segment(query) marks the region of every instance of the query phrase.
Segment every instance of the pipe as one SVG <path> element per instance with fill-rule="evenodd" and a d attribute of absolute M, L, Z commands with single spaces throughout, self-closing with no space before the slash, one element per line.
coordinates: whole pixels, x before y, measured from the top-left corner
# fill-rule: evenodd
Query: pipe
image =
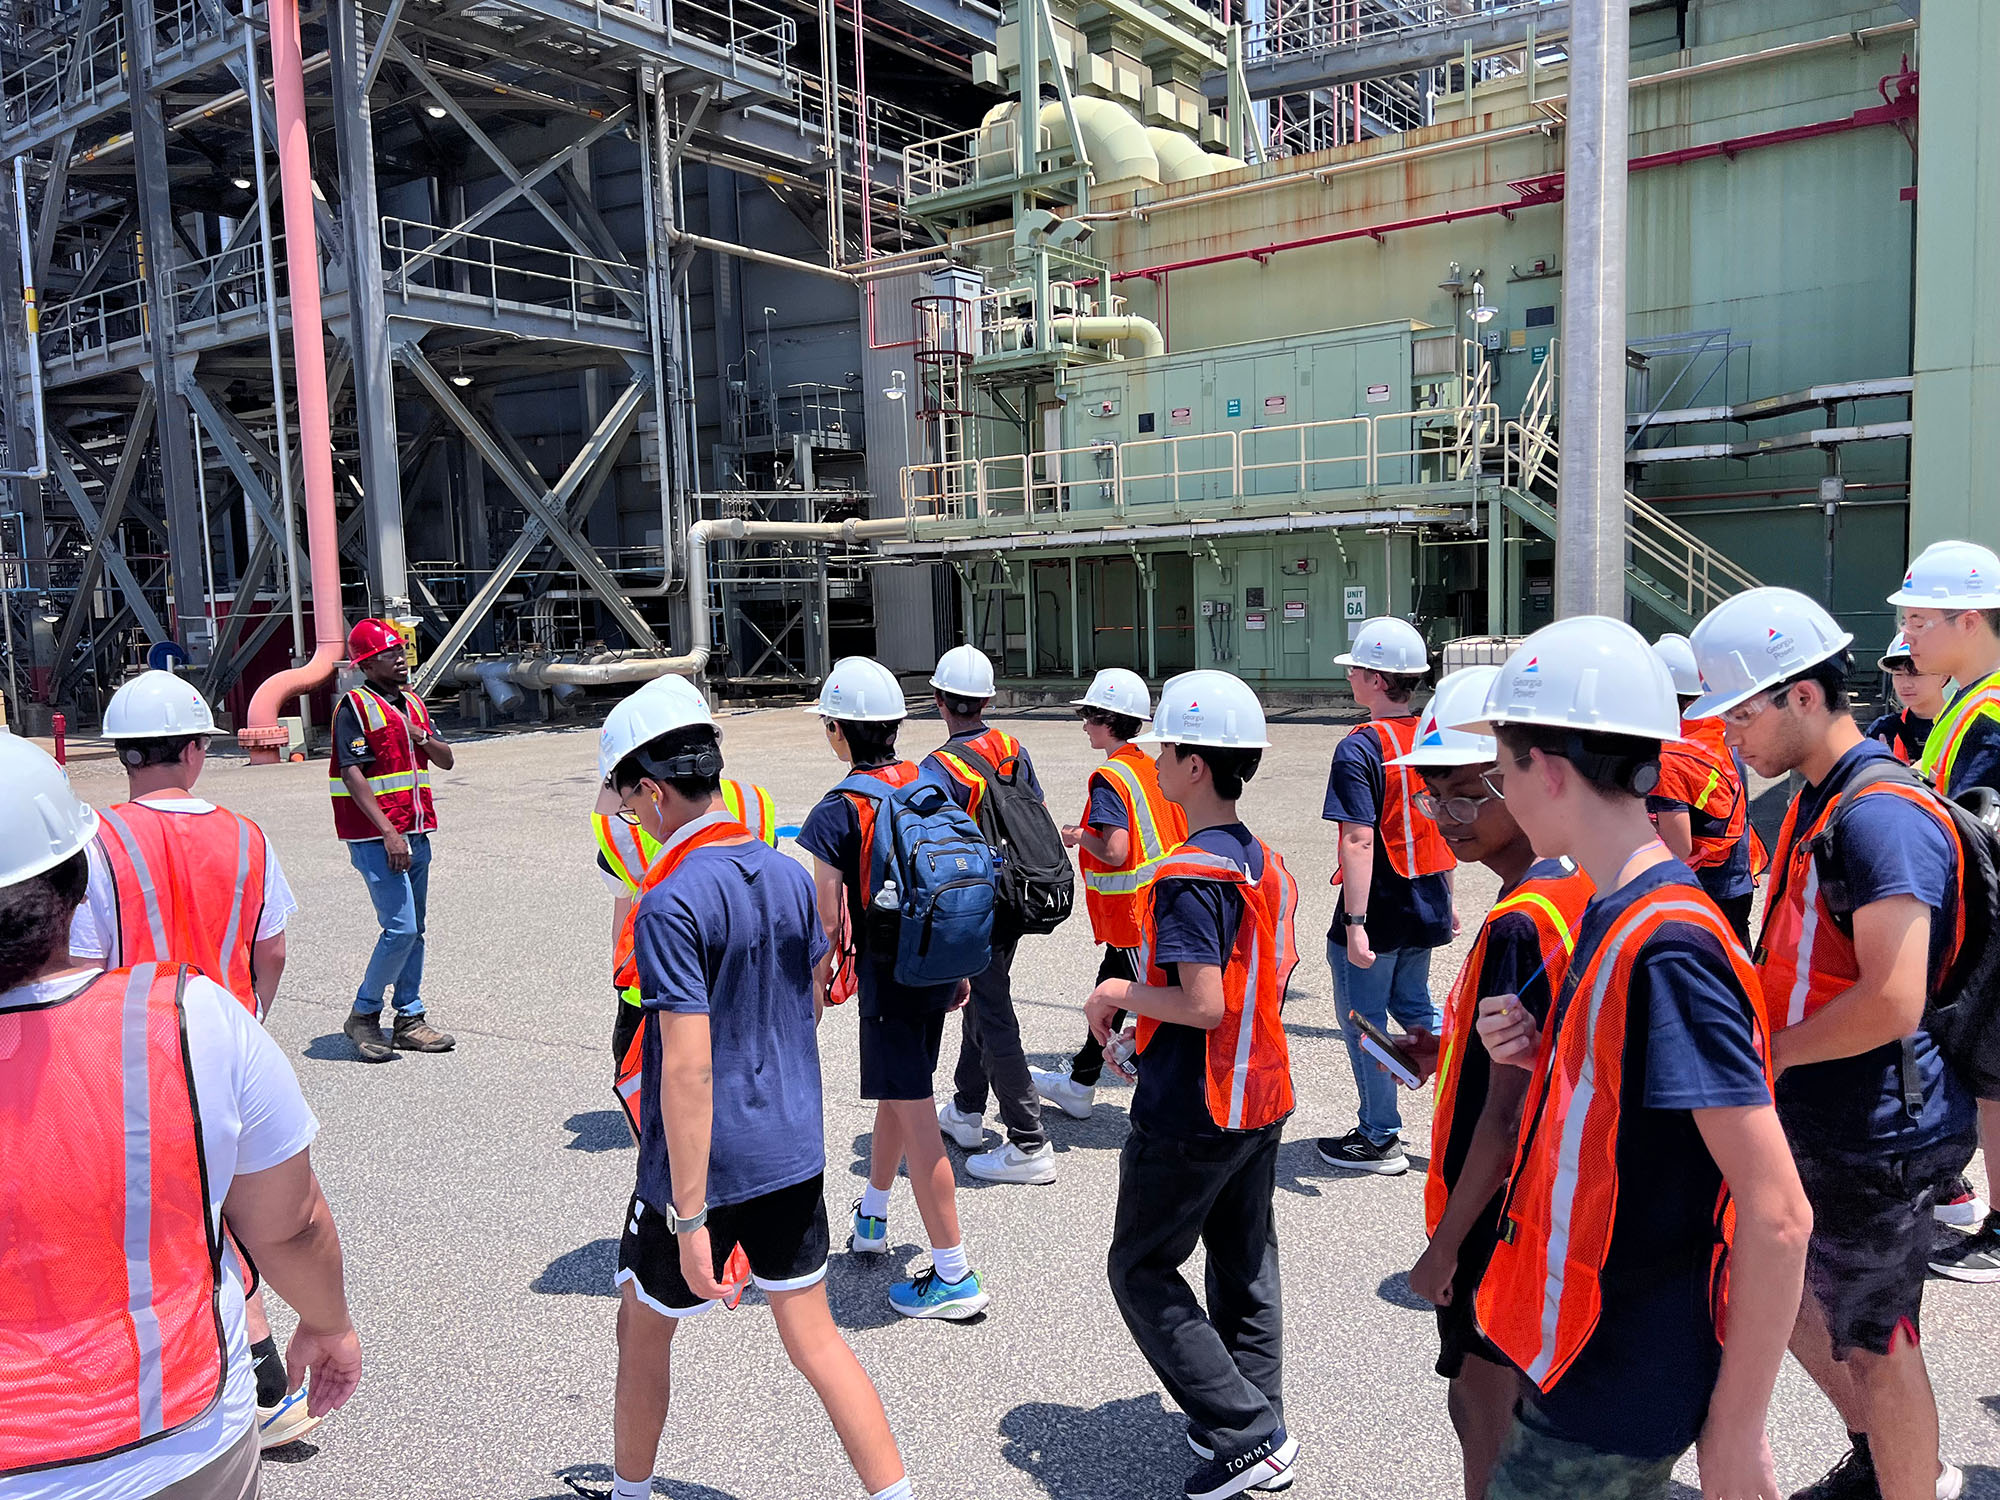
<path fill-rule="evenodd" d="M 39 318 L 34 278 L 33 249 L 26 197 L 25 156 L 16 156 L 13 165 L 23 296 L 23 324 L 30 381 L 36 463 L 26 470 L 0 470 L 0 478 L 43 479 L 49 474 L 44 382 L 39 346 Z"/>
<path fill-rule="evenodd" d="M 1073 342 L 1092 343 L 1133 342 L 1140 344 L 1139 358 L 1159 356 L 1166 354 L 1165 338 L 1159 327 L 1148 319 L 1134 315 L 1113 316 L 1059 316 L 1051 320 L 1052 332 Z"/>
<path fill-rule="evenodd" d="M 613 686 L 647 682 L 672 673 L 675 658 L 656 656 L 600 655 L 584 663 L 537 657 L 521 657 L 458 661 L 446 675 L 449 681 L 484 687 L 503 710 L 512 705 L 499 701 L 502 696 L 494 684 L 498 682 L 539 689 Z"/>
<path fill-rule="evenodd" d="M 1201 521 L 1160 525 L 1134 525 L 1079 531 L 1021 533 L 992 537 L 971 537 L 931 542 L 910 541 L 885 544 L 882 551 L 892 559 L 1074 547 L 1111 546 L 1177 541 L 1203 541 L 1213 537 L 1388 526 L 1415 526 L 1454 518 L 1455 507 L 1399 507 L 1388 509 L 1281 515 L 1257 519 Z"/>
<path fill-rule="evenodd" d="M 857 277 L 851 273 L 829 266 L 752 248 L 735 243 L 676 229 L 669 234 L 672 242 L 785 269 L 837 280 L 850 285 L 857 284 Z"/>
<path fill-rule="evenodd" d="M 268 18 L 295 365 L 315 633 L 315 651 L 304 665 L 272 675 L 257 688 L 238 740 L 256 764 L 278 764 L 286 739 L 277 722 L 279 707 L 289 698 L 307 693 L 330 678 L 345 649 L 334 482 L 332 468 L 326 359 L 299 21 L 299 0 L 269 0 Z"/>

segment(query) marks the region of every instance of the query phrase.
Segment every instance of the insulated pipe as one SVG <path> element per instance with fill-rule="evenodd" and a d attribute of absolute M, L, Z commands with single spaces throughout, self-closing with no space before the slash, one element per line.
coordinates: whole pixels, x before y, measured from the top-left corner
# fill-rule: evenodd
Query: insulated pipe
<path fill-rule="evenodd" d="M 1149 320 L 1135 315 L 1085 317 L 1059 316 L 1051 319 L 1051 329 L 1057 335 L 1079 343 L 1135 342 L 1140 345 L 1140 357 L 1162 356 L 1166 353 L 1165 338 L 1158 326 Z"/>
<path fill-rule="evenodd" d="M 33 261 L 33 247 L 26 199 L 25 156 L 15 156 L 13 172 L 23 295 L 23 325 L 31 390 L 32 419 L 35 445 L 35 461 L 32 468 L 0 471 L 0 478 L 43 479 L 49 474 L 46 409 L 42 363 L 39 348 L 39 320 Z"/>
<path fill-rule="evenodd" d="M 328 681 L 345 650 L 345 621 L 341 603 L 338 534 L 332 465 L 325 351 L 299 21 L 299 0 L 270 0 L 268 11 L 281 190 L 286 249 L 315 634 L 314 653 L 304 665 L 272 675 L 257 688 L 238 740 L 257 764 L 278 764 L 286 738 L 277 721 L 281 704 Z"/>
<path fill-rule="evenodd" d="M 669 234 L 672 242 L 798 272 L 836 280 L 851 285 L 857 284 L 857 276 L 833 267 L 752 248 L 735 243 L 676 229 Z"/>

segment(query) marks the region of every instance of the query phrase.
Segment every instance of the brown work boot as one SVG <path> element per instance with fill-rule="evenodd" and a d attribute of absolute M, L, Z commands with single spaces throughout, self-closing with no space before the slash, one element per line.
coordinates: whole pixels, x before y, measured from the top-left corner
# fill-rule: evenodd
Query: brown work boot
<path fill-rule="evenodd" d="M 438 1031 L 429 1024 L 425 1014 L 418 1013 L 413 1015 L 399 1015 L 394 1022 L 394 1046 L 399 1049 L 431 1053 L 440 1053 L 452 1050 L 455 1045 L 455 1036 Z"/>
<path fill-rule="evenodd" d="M 350 1013 L 343 1026 L 343 1033 L 355 1047 L 362 1061 L 372 1063 L 386 1062 L 393 1057 L 393 1049 L 381 1026 L 379 1013 L 364 1013 L 357 1010 Z"/>

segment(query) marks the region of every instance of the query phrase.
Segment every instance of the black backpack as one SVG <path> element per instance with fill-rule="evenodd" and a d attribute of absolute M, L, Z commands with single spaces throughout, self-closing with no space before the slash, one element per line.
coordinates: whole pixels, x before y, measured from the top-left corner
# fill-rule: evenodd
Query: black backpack
<path fill-rule="evenodd" d="M 1863 789 L 1886 781 L 1923 788 L 1948 815 L 1958 839 L 1961 872 L 1963 935 L 1957 952 L 1926 1007 L 1923 1024 L 1943 1054 L 1978 1098 L 2000 1098 L 2000 796 L 1986 788 L 1970 789 L 1961 800 L 1941 795 L 1900 762 L 1877 761 L 1856 772 L 1843 791 L 1812 851 L 1831 905 L 1842 894 L 1831 850 L 1843 814 Z"/>
<path fill-rule="evenodd" d="M 939 750 L 982 778 L 985 787 L 976 821 L 984 838 L 997 854 L 996 906 L 1021 934 L 1050 934 L 1070 916 L 1075 902 L 1075 879 L 1070 859 L 1054 818 L 1030 786 L 1017 757 L 1008 757 L 997 767 L 962 742 L 953 741 Z"/>

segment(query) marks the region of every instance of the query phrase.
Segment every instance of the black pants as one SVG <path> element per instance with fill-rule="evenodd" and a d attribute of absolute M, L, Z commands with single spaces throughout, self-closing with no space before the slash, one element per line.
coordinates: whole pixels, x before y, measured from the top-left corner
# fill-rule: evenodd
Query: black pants
<path fill-rule="evenodd" d="M 1122 1151 L 1117 1208 L 1107 1267 L 1113 1297 L 1140 1351 L 1196 1431 L 1224 1457 L 1247 1451 L 1283 1425 L 1281 1287 L 1273 1201 L 1282 1122 L 1254 1132 L 1187 1138 L 1154 1134 L 1134 1125 Z M 1180 1271 L 1199 1241 L 1206 1250 L 1206 1312 Z"/>
<path fill-rule="evenodd" d="M 991 1090 L 1009 1139 L 1024 1150 L 1040 1149 L 1048 1140 L 1039 1097 L 1029 1071 L 1011 993 L 1011 969 L 1020 934 L 995 930 L 992 946 L 992 959 L 987 969 L 971 981 L 969 1002 L 963 1009 L 961 1046 L 954 1077 L 956 1107 L 969 1114 L 983 1114 Z"/>
<path fill-rule="evenodd" d="M 1750 923 L 1754 891 L 1738 897 L 1717 900 L 1716 904 L 1747 949 L 1751 944 Z"/>
<path fill-rule="evenodd" d="M 1070 1074 L 1073 1081 L 1086 1087 L 1093 1086 L 1100 1080 L 1103 1066 L 1103 1047 L 1087 1030 L 1085 1039 L 1072 1060 Z M 1106 945 L 1095 982 L 1101 984 L 1108 979 L 1138 980 L 1134 951 Z M 1114 1013 L 1110 1026 L 1114 1034 L 1122 1027 L 1127 1013 L 1121 1010 Z"/>

